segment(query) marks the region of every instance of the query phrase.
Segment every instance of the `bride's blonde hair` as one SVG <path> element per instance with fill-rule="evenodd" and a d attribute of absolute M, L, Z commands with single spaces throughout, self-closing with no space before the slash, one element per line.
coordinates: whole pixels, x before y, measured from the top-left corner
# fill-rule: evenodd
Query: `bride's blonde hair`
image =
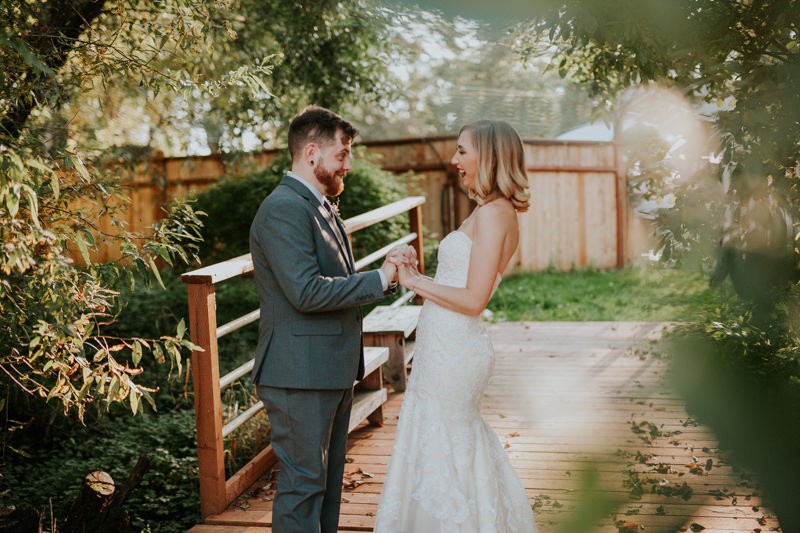
<path fill-rule="evenodd" d="M 488 197 L 497 192 L 511 201 L 516 211 L 523 212 L 528 209 L 530 197 L 523 145 L 518 133 L 507 122 L 499 120 L 480 120 L 461 127 L 459 135 L 466 130 L 470 132 L 473 144 L 477 152 L 478 165 L 475 183 L 475 190 L 469 191 L 470 195 L 479 205 L 483 205 Z"/>

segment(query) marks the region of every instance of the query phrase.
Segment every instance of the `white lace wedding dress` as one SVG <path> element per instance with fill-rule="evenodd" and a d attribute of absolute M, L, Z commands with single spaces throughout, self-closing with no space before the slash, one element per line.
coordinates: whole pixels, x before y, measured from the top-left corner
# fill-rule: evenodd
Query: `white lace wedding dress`
<path fill-rule="evenodd" d="M 493 365 L 493 349 L 479 317 L 467 316 L 425 301 L 419 319 L 413 370 L 403 402 L 393 450 L 377 516 L 375 533 L 466 533 L 536 532 L 532 510 L 521 483 L 496 435 L 480 415 L 481 399 Z M 472 242 L 464 232 L 456 231 L 449 234 L 440 244 L 435 282 L 465 288 Z"/>

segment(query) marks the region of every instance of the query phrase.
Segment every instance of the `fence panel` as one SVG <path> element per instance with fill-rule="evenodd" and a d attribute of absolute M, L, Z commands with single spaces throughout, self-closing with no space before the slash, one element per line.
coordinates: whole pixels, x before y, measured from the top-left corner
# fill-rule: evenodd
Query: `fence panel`
<path fill-rule="evenodd" d="M 563 270 L 586 267 L 613 268 L 626 264 L 627 216 L 625 186 L 618 178 L 615 144 L 610 142 L 590 142 L 547 140 L 525 140 L 525 150 L 532 195 L 531 209 L 520 216 L 521 234 L 520 247 L 511 266 L 524 270 L 536 271 L 552 267 Z M 427 237 L 440 238 L 457 227 L 468 215 L 474 204 L 460 187 L 457 175 L 449 164 L 455 148 L 456 135 L 364 142 L 368 153 L 385 169 L 400 174 L 413 171 L 417 177 L 408 183 L 408 195 L 424 195 L 423 215 Z M 169 200 L 201 190 L 224 177 L 233 177 L 264 169 L 281 154 L 283 150 L 271 150 L 256 154 L 175 158 L 159 158 L 135 168 L 126 181 L 131 200 L 124 217 L 130 230 L 145 232 L 161 215 L 161 206 Z M 110 261 L 119 258 L 119 250 L 106 242 L 93 256 L 93 260 Z M 78 251 L 73 256 L 80 261 Z"/>

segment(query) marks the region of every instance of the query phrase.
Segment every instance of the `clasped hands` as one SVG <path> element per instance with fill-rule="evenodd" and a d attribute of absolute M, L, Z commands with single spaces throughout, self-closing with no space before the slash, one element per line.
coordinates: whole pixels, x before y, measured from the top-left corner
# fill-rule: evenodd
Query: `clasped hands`
<path fill-rule="evenodd" d="M 392 282 L 398 282 L 405 287 L 413 289 L 413 285 L 415 280 L 419 279 L 420 275 L 417 269 L 418 261 L 416 251 L 414 248 L 408 245 L 400 245 L 393 248 L 387 253 L 384 267 L 387 267 L 392 274 L 389 278 Z M 387 275 L 390 273 L 385 270 Z"/>

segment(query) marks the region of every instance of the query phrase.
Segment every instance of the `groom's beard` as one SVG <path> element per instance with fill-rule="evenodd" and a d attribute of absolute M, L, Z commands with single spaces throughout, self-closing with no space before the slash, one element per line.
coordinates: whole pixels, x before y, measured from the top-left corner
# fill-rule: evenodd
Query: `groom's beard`
<path fill-rule="evenodd" d="M 314 169 L 314 175 L 318 182 L 323 185 L 325 191 L 324 195 L 335 197 L 342 193 L 344 186 L 343 179 L 346 173 L 347 172 L 331 172 L 325 167 L 323 162 L 320 160 Z"/>

